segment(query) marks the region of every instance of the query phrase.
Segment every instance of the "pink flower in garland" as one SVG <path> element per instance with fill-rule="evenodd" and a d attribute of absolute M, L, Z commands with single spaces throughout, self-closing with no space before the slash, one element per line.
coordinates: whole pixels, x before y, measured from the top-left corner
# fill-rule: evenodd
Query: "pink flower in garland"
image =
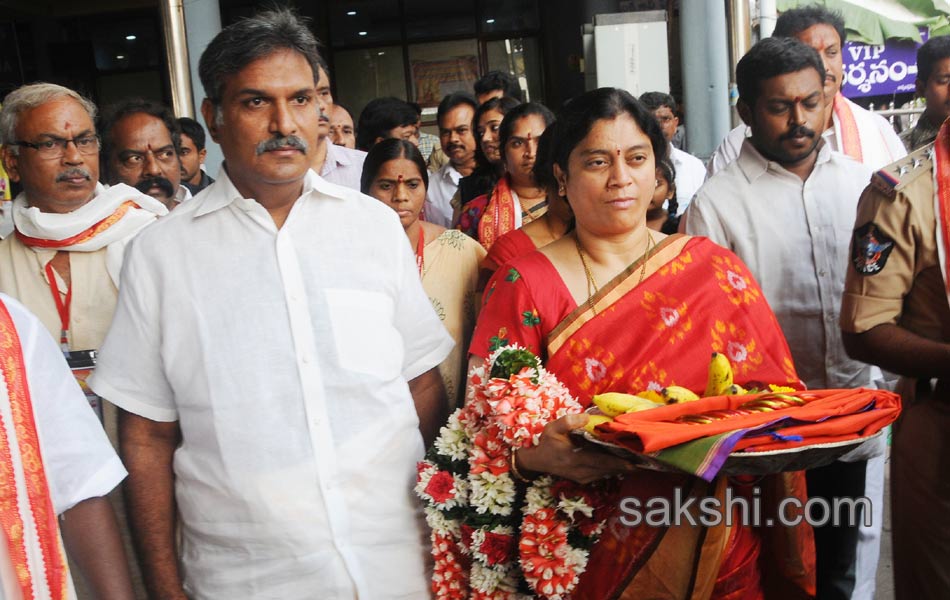
<path fill-rule="evenodd" d="M 572 549 L 568 542 L 568 532 L 567 525 L 556 518 L 556 510 L 549 508 L 545 508 L 525 516 L 522 525 L 519 547 L 523 572 L 526 580 L 532 587 L 547 598 L 556 599 L 565 598 L 577 583 L 577 573 L 568 559 Z"/>
<path fill-rule="evenodd" d="M 508 535 L 490 532 L 484 533 L 484 539 L 478 550 L 487 557 L 487 563 L 491 566 L 508 562 L 511 558 L 514 547 L 514 540 L 512 535 Z"/>
<path fill-rule="evenodd" d="M 425 488 L 425 493 L 429 495 L 435 502 L 443 504 L 448 500 L 453 498 L 456 494 L 454 477 L 449 471 L 439 471 L 431 477 L 428 484 Z"/>

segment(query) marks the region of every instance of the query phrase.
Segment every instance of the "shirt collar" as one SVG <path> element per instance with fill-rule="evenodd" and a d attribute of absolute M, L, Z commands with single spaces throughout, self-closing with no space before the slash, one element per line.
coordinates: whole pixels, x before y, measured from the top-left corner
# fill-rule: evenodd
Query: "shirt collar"
<path fill-rule="evenodd" d="M 457 171 L 451 163 L 446 163 L 442 168 L 442 179 L 451 181 L 453 185 L 458 185 L 459 181 L 462 177 L 461 173 Z"/>
<path fill-rule="evenodd" d="M 749 182 L 753 182 L 760 177 L 770 171 L 789 175 L 801 180 L 798 176 L 791 173 L 778 163 L 767 159 L 755 148 L 750 137 L 746 137 L 741 148 L 737 161 L 738 166 Z M 830 147 L 822 136 L 818 146 L 818 154 L 815 166 L 828 162 L 831 158 L 832 152 Z"/>
<path fill-rule="evenodd" d="M 225 207 L 233 203 L 243 210 L 247 211 L 252 210 L 255 205 L 260 206 L 255 199 L 244 198 L 231 181 L 224 162 L 215 181 L 208 189 L 208 193 L 199 198 L 201 204 L 196 208 L 195 216 L 199 217 Z M 304 178 L 301 197 L 316 189 L 333 196 L 339 195 L 328 191 L 324 191 L 319 184 L 324 181 L 310 168 Z"/>
<path fill-rule="evenodd" d="M 340 167 L 348 166 L 352 164 L 351 157 L 334 144 L 327 138 L 325 142 L 327 146 L 326 157 L 320 175 L 324 176 L 336 169 Z"/>

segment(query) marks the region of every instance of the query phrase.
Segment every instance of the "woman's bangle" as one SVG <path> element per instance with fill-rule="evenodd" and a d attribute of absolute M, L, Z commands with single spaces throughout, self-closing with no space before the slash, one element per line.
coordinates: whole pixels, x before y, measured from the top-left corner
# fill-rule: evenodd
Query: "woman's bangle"
<path fill-rule="evenodd" d="M 527 477 L 520 472 L 517 466 L 517 452 L 519 448 L 513 446 L 509 458 L 509 465 L 510 471 L 515 480 L 525 483 L 530 483 L 537 477 Z"/>

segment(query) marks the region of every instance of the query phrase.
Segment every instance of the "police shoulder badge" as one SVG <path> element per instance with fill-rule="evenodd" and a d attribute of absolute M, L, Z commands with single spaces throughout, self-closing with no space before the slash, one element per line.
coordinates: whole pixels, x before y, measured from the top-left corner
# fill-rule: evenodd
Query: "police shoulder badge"
<path fill-rule="evenodd" d="M 894 241 L 882 233 L 876 224 L 870 222 L 854 230 L 853 234 L 851 259 L 856 272 L 862 275 L 875 275 L 883 269 L 894 246 Z"/>

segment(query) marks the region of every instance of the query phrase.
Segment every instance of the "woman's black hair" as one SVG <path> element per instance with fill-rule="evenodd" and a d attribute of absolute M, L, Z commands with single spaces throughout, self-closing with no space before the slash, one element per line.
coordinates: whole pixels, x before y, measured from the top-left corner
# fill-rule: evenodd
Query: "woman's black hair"
<path fill-rule="evenodd" d="M 514 98 L 504 96 L 490 99 L 479 106 L 475 112 L 473 119 L 472 129 L 476 140 L 476 147 L 475 154 L 477 170 L 494 170 L 494 166 L 490 163 L 484 154 L 481 147 L 481 136 L 478 132 L 478 125 L 483 115 L 488 112 L 495 111 L 500 112 L 503 116 L 521 103 Z"/>
<path fill-rule="evenodd" d="M 677 232 L 680 220 L 680 216 L 677 215 L 678 209 L 678 204 L 675 181 L 676 173 L 675 168 L 672 162 L 669 158 L 665 158 L 657 163 L 657 167 L 662 173 L 667 182 L 669 189 L 673 192 L 667 203 L 667 211 L 668 217 L 661 227 L 661 232 L 665 234 L 672 234 Z"/>
<path fill-rule="evenodd" d="M 526 117 L 533 115 L 539 116 L 544 122 L 546 130 L 555 120 L 555 116 L 553 112 L 542 104 L 535 102 L 527 102 L 519 105 L 510 110 L 505 116 L 499 128 L 499 146 L 501 155 L 503 161 L 505 156 L 505 148 L 513 132 L 516 122 Z"/>
<path fill-rule="evenodd" d="M 428 174 L 425 160 L 416 145 L 406 140 L 395 138 L 389 138 L 374 145 L 367 154 L 364 161 L 360 180 L 361 192 L 368 195 L 373 182 L 384 164 L 390 160 L 405 158 L 415 163 L 418 168 L 425 188 L 428 189 Z"/>
<path fill-rule="evenodd" d="M 652 112 L 643 104 L 625 90 L 614 88 L 600 88 L 575 97 L 563 106 L 558 113 L 555 123 L 550 127 L 553 163 L 558 165 L 563 171 L 567 172 L 569 156 L 573 150 L 589 133 L 597 121 L 604 119 L 613 119 L 623 114 L 631 116 L 650 141 L 657 164 L 668 156 L 668 144 Z"/>

